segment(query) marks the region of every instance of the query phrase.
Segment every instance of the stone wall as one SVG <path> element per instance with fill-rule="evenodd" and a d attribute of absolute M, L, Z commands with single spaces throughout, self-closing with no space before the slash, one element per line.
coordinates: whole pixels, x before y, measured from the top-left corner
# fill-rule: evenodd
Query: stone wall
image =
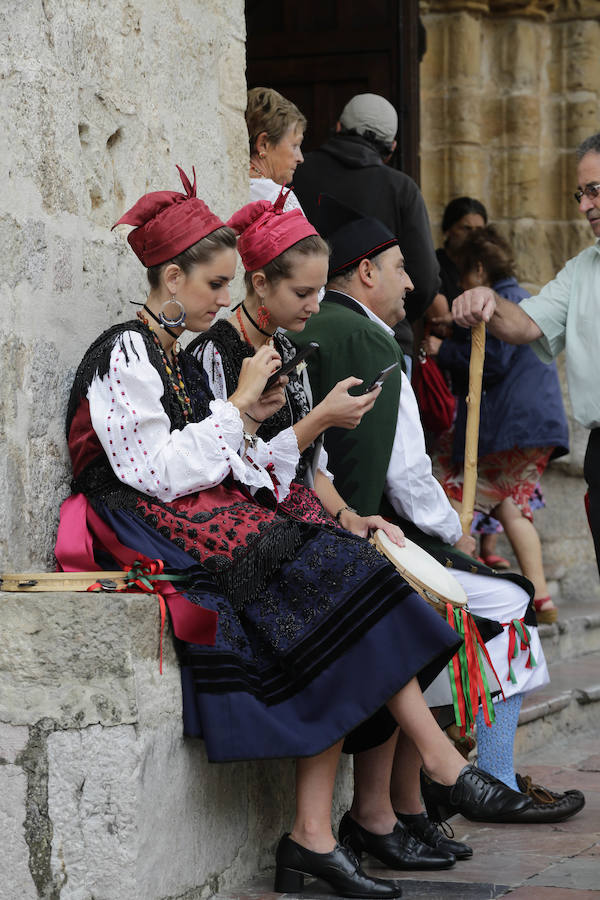
<path fill-rule="evenodd" d="M 259 870 L 273 865 L 275 847 L 283 831 L 291 829 L 294 791 L 293 762 L 288 760 L 210 765 L 201 740 L 182 740 L 181 697 L 179 668 L 168 632 L 165 640 L 164 675 L 158 673 L 159 612 L 155 599 L 146 595 L 79 593 L 2 594 L 2 640 L 0 647 L 0 900 L 198 900 L 246 881 Z M 348 801 L 349 759 L 340 768 L 335 805 L 336 820 Z"/>
<path fill-rule="evenodd" d="M 513 243 L 520 282 L 533 291 L 551 279 L 567 260 L 595 240 L 572 195 L 577 184 L 574 149 L 584 138 L 600 129 L 600 2 L 596 0 L 421 0 L 421 12 L 427 32 L 427 50 L 421 66 L 421 180 L 438 247 L 442 243 L 440 224 L 445 204 L 455 196 L 470 195 L 484 201 L 491 219 Z M 564 571 L 560 590 L 565 600 L 600 598 L 600 590 L 591 539 L 583 511 L 584 486 L 582 469 L 587 433 L 571 416 L 562 357 L 558 362 L 570 427 L 571 454 L 552 464 L 542 483 L 549 507 L 535 516 L 549 569 Z"/>
<path fill-rule="evenodd" d="M 196 165 L 200 195 L 223 217 L 247 200 L 247 137 L 243 115 L 246 102 L 244 0 L 31 0 L 6 0 L 0 6 L 0 47 L 2 128 L 0 132 L 0 238 L 4 249 L 0 293 L 0 355 L 3 364 L 0 385 L 0 429 L 4 438 L 0 464 L 0 571 L 44 568 L 51 564 L 59 503 L 70 491 L 64 433 L 64 417 L 69 383 L 84 349 L 109 323 L 132 316 L 128 300 L 139 300 L 145 289 L 142 269 L 122 236 L 110 231 L 111 226 L 144 191 L 180 187 L 175 162 L 189 172 Z"/>

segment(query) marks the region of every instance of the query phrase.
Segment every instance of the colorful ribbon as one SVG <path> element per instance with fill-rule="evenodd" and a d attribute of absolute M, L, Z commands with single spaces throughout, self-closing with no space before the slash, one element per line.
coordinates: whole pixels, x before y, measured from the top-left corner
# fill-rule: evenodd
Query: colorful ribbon
<path fill-rule="evenodd" d="M 503 623 L 503 627 L 509 627 L 508 668 L 508 673 L 507 680 L 515 684 L 517 679 L 511 662 L 518 657 L 520 651 L 528 649 L 528 657 L 526 667 L 530 669 L 537 666 L 537 662 L 532 652 L 531 645 L 531 635 L 529 630 L 522 619 L 515 619 L 508 623 Z"/>
<path fill-rule="evenodd" d="M 137 589 L 143 592 L 155 594 L 159 603 L 160 617 L 159 672 L 163 675 L 163 646 L 164 628 L 166 620 L 166 606 L 165 599 L 160 589 L 155 586 L 156 581 L 177 581 L 186 580 L 186 575 L 164 574 L 164 562 L 159 559 L 154 560 L 136 560 L 129 570 L 125 569 L 125 586 L 117 589 L 113 592 L 128 592 Z M 104 588 L 100 580 L 87 587 L 87 591 L 93 591 Z"/>
<path fill-rule="evenodd" d="M 448 665 L 456 724 L 459 728 L 462 737 L 471 729 L 481 703 L 486 724 L 490 726 L 495 720 L 495 713 L 487 676 L 484 665 L 482 654 L 494 675 L 496 675 L 484 642 L 471 615 L 465 610 L 454 608 L 449 602 L 446 606 L 446 618 L 448 623 L 463 639 L 463 643 Z"/>

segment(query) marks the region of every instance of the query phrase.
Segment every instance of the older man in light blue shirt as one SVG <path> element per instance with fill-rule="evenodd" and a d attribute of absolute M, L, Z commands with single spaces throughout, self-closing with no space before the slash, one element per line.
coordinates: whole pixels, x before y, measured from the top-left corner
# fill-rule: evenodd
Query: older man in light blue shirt
<path fill-rule="evenodd" d="M 490 288 L 474 288 L 454 300 L 453 315 L 458 324 L 468 327 L 484 320 L 493 336 L 514 344 L 529 343 L 543 362 L 550 362 L 566 347 L 568 385 L 574 418 L 591 430 L 584 465 L 584 475 L 588 484 L 590 505 L 590 522 L 600 572 L 600 240 L 595 245 L 584 250 L 566 263 L 558 275 L 535 296 L 524 300 L 518 305 L 499 298 Z M 600 131 L 585 140 L 578 148 L 578 186 L 575 197 L 595 236 L 600 239 Z"/>

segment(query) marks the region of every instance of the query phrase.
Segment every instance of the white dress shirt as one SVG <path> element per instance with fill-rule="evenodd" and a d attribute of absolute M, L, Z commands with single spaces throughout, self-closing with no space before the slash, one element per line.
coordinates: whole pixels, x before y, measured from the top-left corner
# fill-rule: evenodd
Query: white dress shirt
<path fill-rule="evenodd" d="M 431 461 L 426 451 L 423 430 L 415 395 L 410 382 L 403 371 L 400 398 L 394 439 L 385 484 L 385 494 L 396 512 L 416 525 L 425 533 L 439 538 L 446 543 L 454 545 L 463 534 L 458 514 L 451 505 L 439 482 L 433 475 Z M 364 311 L 369 318 L 381 327 L 394 339 L 394 331 L 370 309 L 351 297 Z"/>

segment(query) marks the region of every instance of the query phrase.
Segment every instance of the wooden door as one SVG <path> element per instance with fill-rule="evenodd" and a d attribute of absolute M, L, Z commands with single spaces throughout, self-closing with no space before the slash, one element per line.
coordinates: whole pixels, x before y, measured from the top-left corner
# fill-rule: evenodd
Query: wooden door
<path fill-rule="evenodd" d="M 345 103 L 357 93 L 370 92 L 383 95 L 397 108 L 399 116 L 398 149 L 391 162 L 418 180 L 419 110 L 418 62 L 420 54 L 420 37 L 417 0 L 246 0 L 247 46 L 247 87 L 262 86 L 273 87 L 296 104 L 308 118 L 308 125 L 303 146 L 307 151 L 320 145 L 331 133 Z"/>

